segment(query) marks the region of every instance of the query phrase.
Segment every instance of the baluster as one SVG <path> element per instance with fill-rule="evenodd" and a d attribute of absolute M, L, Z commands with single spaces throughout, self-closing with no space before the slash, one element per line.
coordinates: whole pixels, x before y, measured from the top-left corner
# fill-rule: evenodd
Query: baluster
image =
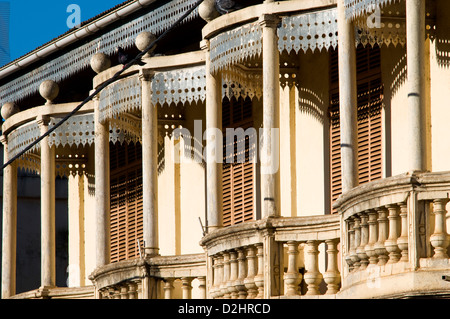
<path fill-rule="evenodd" d="M 128 299 L 137 299 L 137 282 L 130 282 L 128 285 Z"/>
<path fill-rule="evenodd" d="M 360 265 L 361 265 L 359 256 L 358 256 L 357 252 L 357 248 L 359 247 L 361 240 L 361 231 L 360 220 L 359 216 L 355 215 L 354 217 L 353 215 L 354 223 L 354 227 L 353 225 L 354 231 L 354 236 L 353 247 L 352 252 L 350 257 L 353 262 L 353 266 L 355 270 L 359 269 Z"/>
<path fill-rule="evenodd" d="M 365 269 L 369 263 L 368 257 L 366 252 L 365 250 L 365 246 L 367 245 L 369 238 L 368 217 L 367 213 L 360 213 L 359 215 L 361 220 L 360 227 L 361 225 L 360 234 L 360 245 L 356 248 L 356 252 L 360 260 L 360 267 L 361 269 Z"/>
<path fill-rule="evenodd" d="M 319 295 L 319 284 L 321 283 L 323 276 L 319 271 L 318 264 L 318 252 L 319 254 L 318 245 L 318 241 L 312 240 L 307 242 L 307 253 L 305 263 L 306 267 L 306 272 L 304 276 L 305 281 L 308 289 L 306 295 Z"/>
<path fill-rule="evenodd" d="M 395 263 L 399 261 L 400 257 L 400 250 L 397 243 L 398 235 L 398 220 L 399 218 L 397 209 L 397 205 L 393 204 L 391 205 L 386 205 L 389 211 L 388 219 L 389 221 L 389 236 L 385 243 L 386 250 L 389 254 L 389 259 L 388 263 Z"/>
<path fill-rule="evenodd" d="M 377 212 L 375 211 L 370 211 L 368 212 L 369 220 L 368 218 L 369 230 L 369 240 L 365 248 L 366 253 L 369 258 L 369 263 L 373 265 L 377 264 L 378 260 L 377 255 L 375 252 L 374 247 L 377 240 L 378 233 L 377 226 L 378 226 L 377 221 Z"/>
<path fill-rule="evenodd" d="M 238 278 L 238 266 L 237 255 L 236 251 L 232 250 L 231 252 L 230 250 L 230 275 L 229 279 L 227 283 L 227 288 L 229 295 L 231 299 L 237 299 L 238 295 L 238 291 L 236 285 L 235 287 L 235 282 Z"/>
<path fill-rule="evenodd" d="M 216 297 L 216 291 L 218 284 L 218 258 L 213 256 L 212 259 L 212 271 L 213 281 L 211 286 L 209 290 L 209 296 L 213 299 L 217 298 Z"/>
<path fill-rule="evenodd" d="M 264 297 L 264 249 L 263 244 L 256 244 L 257 252 L 258 268 L 258 272 L 254 280 L 256 285 L 258 289 L 258 293 L 256 297 L 256 298 L 261 299 Z"/>
<path fill-rule="evenodd" d="M 397 239 L 397 243 L 399 248 L 401 251 L 401 257 L 400 261 L 407 261 L 409 260 L 408 253 L 408 227 L 407 210 L 407 206 L 405 203 L 401 203 L 400 206 L 401 229 L 401 236 Z"/>
<path fill-rule="evenodd" d="M 223 279 L 221 285 L 221 290 L 222 296 L 225 300 L 226 299 L 230 298 L 227 285 L 229 280 L 230 272 L 230 254 L 227 252 L 223 252 Z"/>
<path fill-rule="evenodd" d="M 349 271 L 352 271 L 354 267 L 353 266 L 354 261 L 353 261 L 351 257 L 355 250 L 354 247 L 354 222 L 352 218 L 349 218 L 347 223 L 348 225 L 348 232 L 349 236 L 348 237 L 348 250 L 345 256 L 345 260 L 347 263 L 349 267 Z"/>
<path fill-rule="evenodd" d="M 388 258 L 388 253 L 385 246 L 385 242 L 387 239 L 388 226 L 386 214 L 387 216 L 387 214 L 386 210 L 382 207 L 381 207 L 377 209 L 378 211 L 378 240 L 375 244 L 374 247 L 376 255 L 377 253 L 378 259 L 378 265 L 380 266 L 386 264 L 387 261 L 389 257 Z"/>
<path fill-rule="evenodd" d="M 336 294 L 339 290 L 339 285 L 341 281 L 340 274 L 338 268 L 338 259 L 337 261 L 338 252 L 337 248 L 338 240 L 333 239 L 331 240 L 326 240 L 327 250 L 327 265 L 328 263 L 327 270 L 323 276 L 324 280 L 327 285 L 327 290 L 326 294 Z"/>
<path fill-rule="evenodd" d="M 200 292 L 200 296 L 199 299 L 206 299 L 206 277 L 204 276 L 201 276 L 197 277 L 198 281 L 199 281 L 199 285 L 198 287 Z"/>
<path fill-rule="evenodd" d="M 173 284 L 174 280 L 173 278 L 166 278 L 164 281 L 164 288 L 163 286 L 164 292 L 164 298 L 167 299 L 172 299 L 172 295 L 174 288 Z"/>
<path fill-rule="evenodd" d="M 217 279 L 217 283 L 215 293 L 216 297 L 214 298 L 219 298 L 219 299 L 223 297 L 223 294 L 221 289 L 223 282 L 224 276 L 224 272 L 223 255 L 222 255 L 218 254 L 220 255 L 217 257 L 218 264 L 217 265 L 218 274 Z"/>
<path fill-rule="evenodd" d="M 252 299 L 256 297 L 258 293 L 258 291 L 257 287 L 255 283 L 255 277 L 257 273 L 257 265 L 255 247 L 250 245 L 247 249 L 247 265 L 248 271 L 247 276 L 244 281 L 245 286 L 247 290 L 247 299 Z"/>
<path fill-rule="evenodd" d="M 247 295 L 247 293 L 244 281 L 247 275 L 246 262 L 245 252 L 244 248 L 239 248 L 238 250 L 237 248 L 238 258 L 238 277 L 235 283 L 236 290 L 238 291 L 238 298 L 241 299 L 246 299 Z"/>
<path fill-rule="evenodd" d="M 434 231 L 430 238 L 431 245 L 434 247 L 434 253 L 433 258 L 449 258 L 447 252 L 447 248 L 449 244 L 449 237 L 447 233 L 446 224 L 446 211 L 445 206 L 449 199 L 445 198 L 441 199 L 437 199 L 433 200 L 433 212 L 435 216 L 435 224 Z"/>
<path fill-rule="evenodd" d="M 284 280 L 286 284 L 286 291 L 285 295 L 288 296 L 299 295 L 299 285 L 301 281 L 302 275 L 299 273 L 297 263 L 297 257 L 299 253 L 298 248 L 298 243 L 294 241 L 287 242 L 288 250 L 287 252 L 288 256 L 288 266 L 287 271 L 284 275 Z"/>
<path fill-rule="evenodd" d="M 183 277 L 181 278 L 182 284 L 182 288 L 181 286 L 182 292 L 182 299 L 191 299 L 192 291 L 192 287 L 191 283 L 193 279 L 194 278 L 188 277 Z"/>

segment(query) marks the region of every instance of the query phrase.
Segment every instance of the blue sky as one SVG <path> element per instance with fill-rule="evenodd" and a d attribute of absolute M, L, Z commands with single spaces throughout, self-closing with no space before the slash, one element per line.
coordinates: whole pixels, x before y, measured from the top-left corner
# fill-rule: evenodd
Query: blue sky
<path fill-rule="evenodd" d="M 80 9 L 81 21 L 87 20 L 121 3 L 125 2 L 125 0 L 8 0 L 0 0 L 6 2 L 10 2 L 10 20 L 9 31 L 10 61 L 20 57 L 53 39 L 69 30 L 67 23 L 68 18 L 73 14 L 73 11 L 67 12 L 68 6 L 72 4 L 78 5 Z"/>

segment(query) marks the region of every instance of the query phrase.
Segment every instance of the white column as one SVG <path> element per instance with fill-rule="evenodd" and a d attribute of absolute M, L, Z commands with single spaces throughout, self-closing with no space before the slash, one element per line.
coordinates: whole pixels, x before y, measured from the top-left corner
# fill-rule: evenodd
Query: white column
<path fill-rule="evenodd" d="M 277 25 L 280 20 L 274 15 L 266 14 L 260 17 L 259 22 L 262 28 L 263 46 L 262 52 L 263 60 L 263 133 L 260 137 L 261 179 L 261 196 L 263 200 L 262 209 L 262 216 L 267 217 L 280 216 L 279 197 L 279 134 L 279 98 L 280 92 L 279 85 L 279 53 L 278 48 Z"/>
<path fill-rule="evenodd" d="M 98 96 L 94 100 L 95 139 L 95 187 L 96 219 L 96 266 L 99 267 L 108 264 L 110 261 L 110 177 L 109 173 L 110 169 L 109 138 L 109 127 L 108 120 L 101 124 L 100 119 Z"/>
<path fill-rule="evenodd" d="M 16 294 L 16 253 L 17 231 L 17 165 L 15 161 L 3 170 L 3 209 L 2 232 L 2 283 L 1 298 L 7 298 Z M 5 136 L 1 136 L 1 141 L 4 147 L 3 152 L 4 159 L 3 163 L 5 163 L 9 160 L 7 139 Z"/>
<path fill-rule="evenodd" d="M 41 141 L 40 175 L 41 179 L 41 287 L 54 287 L 56 283 L 55 246 L 55 148 L 48 145 L 48 136 Z M 41 135 L 45 134 L 48 130 L 48 125 L 51 118 L 39 115 L 37 122 L 40 127 L 40 131 Z"/>
<path fill-rule="evenodd" d="M 425 0 L 408 0 L 406 3 L 407 63 L 408 97 L 407 95 L 408 107 L 408 112 L 405 113 L 406 133 L 406 137 L 405 144 L 409 146 L 405 157 L 409 162 L 407 167 L 409 171 L 416 170 L 422 171 L 426 169 L 425 125 L 425 63 L 424 49 L 425 39 Z"/>
<path fill-rule="evenodd" d="M 159 255 L 158 213 L 158 143 L 157 141 L 158 137 L 157 106 L 152 104 L 151 79 L 154 77 L 154 71 L 143 69 L 139 74 L 142 85 L 142 167 L 143 207 L 143 233 L 145 244 L 145 255 Z"/>
<path fill-rule="evenodd" d="M 216 158 L 216 148 L 222 148 L 222 140 L 213 141 L 208 138 L 207 140 L 208 144 L 212 143 L 216 145 L 207 145 L 206 172 L 206 187 L 208 191 L 206 192 L 207 210 L 207 230 L 211 231 L 222 227 L 223 220 L 222 201 L 222 158 Z M 217 129 L 222 129 L 222 102 L 221 79 L 220 74 L 212 74 L 210 70 L 211 63 L 210 59 L 209 40 L 202 40 L 201 47 L 205 53 L 206 85 L 206 131 L 212 133 Z M 221 150 L 217 153 L 222 153 Z"/>
<path fill-rule="evenodd" d="M 338 47 L 339 73 L 339 97 L 340 119 L 341 154 L 342 176 L 342 192 L 344 193 L 349 190 L 358 185 L 357 130 L 357 94 L 356 71 L 356 52 L 354 31 L 354 27 L 353 23 L 345 18 L 345 13 L 344 0 L 338 0 L 338 23 L 339 43 Z"/>

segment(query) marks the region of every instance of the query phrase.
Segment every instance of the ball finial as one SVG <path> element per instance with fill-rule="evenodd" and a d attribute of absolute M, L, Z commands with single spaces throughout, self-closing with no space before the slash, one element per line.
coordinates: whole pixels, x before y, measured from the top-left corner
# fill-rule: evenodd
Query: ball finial
<path fill-rule="evenodd" d="M 91 67 L 97 74 L 102 72 L 111 67 L 111 61 L 108 55 L 100 52 L 95 54 L 91 57 L 90 63 Z"/>
<path fill-rule="evenodd" d="M 149 31 L 146 31 L 142 32 L 136 37 L 135 42 L 136 47 L 141 51 L 143 51 L 152 43 L 156 40 L 156 36 L 150 32 Z M 150 54 L 150 53 L 154 51 L 156 47 L 156 45 L 155 44 L 145 55 L 147 58 Z"/>
<path fill-rule="evenodd" d="M 58 96 L 59 92 L 59 87 L 57 83 L 51 80 L 45 80 L 45 81 L 41 83 L 39 90 L 40 95 L 45 99 L 47 100 L 46 105 L 52 104 L 54 99 Z"/>
<path fill-rule="evenodd" d="M 200 5 L 198 9 L 199 16 L 204 20 L 208 22 L 209 22 L 221 15 L 220 14 L 216 9 L 215 6 L 215 1 L 213 0 L 204 0 Z"/>
<path fill-rule="evenodd" d="M 13 115 L 19 112 L 20 112 L 19 108 L 15 103 L 11 102 L 8 102 L 4 104 L 1 109 L 1 114 L 2 118 L 6 120 L 7 119 Z"/>

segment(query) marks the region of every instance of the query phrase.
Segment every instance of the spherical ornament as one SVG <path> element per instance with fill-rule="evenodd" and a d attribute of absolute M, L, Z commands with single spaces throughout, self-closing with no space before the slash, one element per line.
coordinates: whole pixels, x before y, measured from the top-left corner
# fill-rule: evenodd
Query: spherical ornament
<path fill-rule="evenodd" d="M 216 9 L 215 6 L 215 0 L 204 0 L 200 5 L 198 9 L 199 15 L 202 19 L 208 22 L 209 22 L 221 15 L 220 14 Z"/>
<path fill-rule="evenodd" d="M 111 61 L 108 55 L 105 54 L 100 52 L 93 55 L 90 61 L 91 68 L 97 73 L 97 74 L 102 72 L 111 67 Z"/>
<path fill-rule="evenodd" d="M 156 36 L 150 32 L 149 31 L 146 31 L 142 32 L 136 37 L 135 42 L 136 47 L 141 51 L 143 51 L 152 43 L 156 40 Z M 156 45 L 155 45 L 146 53 L 148 54 L 152 52 L 153 52 L 156 47 Z"/>
<path fill-rule="evenodd" d="M 40 95 L 47 101 L 46 104 L 52 104 L 52 101 L 58 96 L 59 92 L 59 87 L 57 83 L 51 80 L 45 80 L 45 81 L 41 83 L 39 90 Z"/>
<path fill-rule="evenodd" d="M 4 104 L 1 109 L 1 114 L 2 118 L 6 120 L 7 119 L 13 115 L 21 111 L 19 110 L 18 106 L 15 103 L 9 102 L 8 102 Z"/>

